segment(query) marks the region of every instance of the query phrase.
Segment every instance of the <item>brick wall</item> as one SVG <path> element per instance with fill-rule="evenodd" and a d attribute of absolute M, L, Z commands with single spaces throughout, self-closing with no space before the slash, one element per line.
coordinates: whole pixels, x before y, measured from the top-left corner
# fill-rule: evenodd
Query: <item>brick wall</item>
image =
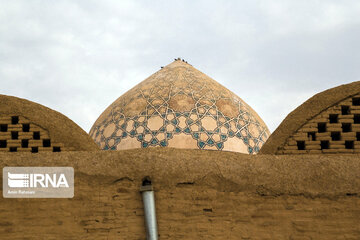
<path fill-rule="evenodd" d="M 310 120 L 299 129 L 290 137 L 287 140 L 284 146 L 282 146 L 278 149 L 277 154 L 310 154 L 333 153 L 360 153 L 360 95 L 354 95 L 325 110 Z"/>
<path fill-rule="evenodd" d="M 71 199 L 0 199 L 0 239 L 145 239 L 143 209 L 139 187 L 144 176 L 150 176 L 154 186 L 160 239 L 360 239 L 360 164 L 356 156 L 329 155 L 325 156 L 283 156 L 263 155 L 251 156 L 232 153 L 194 150 L 156 149 L 143 149 L 143 150 L 91 153 L 86 152 L 50 153 L 28 154 L 30 153 L 1 154 L 0 166 L 73 166 L 75 170 L 75 197 Z"/>
<path fill-rule="evenodd" d="M 55 152 L 74 150 L 74 149 L 68 147 L 64 149 L 64 144 L 57 142 L 52 141 L 47 130 L 31 122 L 26 118 L 22 116 L 16 115 L 0 115 L 0 152 L 29 152 L 34 153 L 46 151 Z"/>

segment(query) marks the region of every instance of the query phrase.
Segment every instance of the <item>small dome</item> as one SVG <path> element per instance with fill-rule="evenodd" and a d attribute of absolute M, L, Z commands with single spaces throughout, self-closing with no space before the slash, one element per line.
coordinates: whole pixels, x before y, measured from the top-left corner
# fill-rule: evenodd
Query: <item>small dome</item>
<path fill-rule="evenodd" d="M 360 154 L 359 142 L 360 138 L 360 81 L 359 81 L 326 90 L 313 96 L 289 114 L 269 138 L 265 145 L 261 150 L 261 154 L 338 154 L 351 153 Z"/>
<path fill-rule="evenodd" d="M 36 103 L 20 98 L 4 95 L 0 95 L 0 152 L 30 152 L 34 153 L 41 152 L 86 151 L 100 150 L 94 142 L 85 131 L 84 131 L 76 124 L 68 118 L 60 113 Z"/>
<path fill-rule="evenodd" d="M 205 149 L 231 151 L 245 153 L 257 153 L 270 134 L 265 124 L 252 108 L 248 106 L 245 102 L 233 93 L 209 77 L 185 62 L 180 60 L 176 60 L 151 76 L 121 96 L 104 111 L 97 120 L 90 131 L 90 135 L 103 150 L 117 150 L 153 147 L 154 146 L 193 149 Z"/>

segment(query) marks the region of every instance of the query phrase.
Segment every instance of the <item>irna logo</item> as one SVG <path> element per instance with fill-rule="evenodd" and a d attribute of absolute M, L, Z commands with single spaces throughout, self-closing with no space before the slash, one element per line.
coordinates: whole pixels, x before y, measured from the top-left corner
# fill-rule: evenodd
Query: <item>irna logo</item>
<path fill-rule="evenodd" d="M 3 167 L 3 197 L 8 198 L 72 198 L 74 195 L 74 169 L 71 167 Z"/>
<path fill-rule="evenodd" d="M 24 188 L 28 187 L 33 188 L 41 187 L 46 188 L 50 186 L 56 188 L 62 187 L 66 187 L 69 188 L 69 185 L 66 178 L 64 174 L 55 174 L 57 173 L 51 174 L 31 174 L 33 173 L 27 174 L 21 174 L 16 173 L 16 174 L 8 172 L 8 186 L 12 188 Z"/>

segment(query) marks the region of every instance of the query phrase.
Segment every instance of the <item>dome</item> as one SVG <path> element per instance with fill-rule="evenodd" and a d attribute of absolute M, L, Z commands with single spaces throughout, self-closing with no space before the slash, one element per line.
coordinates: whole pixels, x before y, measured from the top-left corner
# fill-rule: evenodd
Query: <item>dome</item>
<path fill-rule="evenodd" d="M 36 103 L 20 98 L 4 95 L 0 95 L 0 152 L 30 152 L 34 153 L 41 152 L 45 152 L 82 151 L 95 151 L 100 149 L 98 147 L 87 133 L 76 124 L 68 118 L 60 113 Z"/>
<path fill-rule="evenodd" d="M 360 153 L 360 81 L 332 88 L 317 94 L 309 99 L 288 115 L 270 137 L 260 152 L 264 154 L 327 154 Z"/>
<path fill-rule="evenodd" d="M 90 130 L 90 135 L 103 150 L 118 150 L 153 147 L 157 146 L 166 147 L 192 149 L 202 149 L 232 151 L 250 154 L 257 153 L 269 136 L 269 131 L 265 124 L 252 108 L 236 95 L 206 75 L 185 62 L 178 59 L 160 70 L 121 96 L 102 113 Z"/>

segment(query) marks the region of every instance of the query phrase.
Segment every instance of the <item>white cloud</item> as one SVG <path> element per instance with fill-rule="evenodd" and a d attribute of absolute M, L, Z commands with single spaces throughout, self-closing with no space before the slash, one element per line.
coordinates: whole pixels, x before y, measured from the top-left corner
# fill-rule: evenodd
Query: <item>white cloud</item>
<path fill-rule="evenodd" d="M 222 1 L 114 1 L 0 1 L 0 21 L 5 24 L 0 24 L 0 81 L 3 94 L 9 94 L 29 99 L 64 113 L 87 131 L 100 113 L 113 101 L 136 84 L 179 56 L 189 61 L 192 65 L 223 84 L 250 104 L 273 130 L 289 112 L 315 93 L 334 86 L 360 79 L 359 74 L 360 54 L 357 50 L 360 35 L 358 14 L 360 5 L 357 1 Z"/>

